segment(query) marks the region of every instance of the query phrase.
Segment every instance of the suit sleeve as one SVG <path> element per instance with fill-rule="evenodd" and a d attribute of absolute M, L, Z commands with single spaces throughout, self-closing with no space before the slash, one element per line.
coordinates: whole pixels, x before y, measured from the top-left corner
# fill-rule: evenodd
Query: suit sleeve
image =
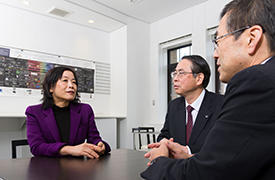
<path fill-rule="evenodd" d="M 162 128 L 160 133 L 157 139 L 158 142 L 162 140 L 164 138 L 169 139 L 170 135 L 169 134 L 169 128 L 167 115 L 166 114 L 166 118 L 163 128 Z"/>
<path fill-rule="evenodd" d="M 27 137 L 30 148 L 31 151 L 34 156 L 52 156 L 57 157 L 62 155 L 59 154 L 59 150 L 65 145 L 67 144 L 59 142 L 48 143 L 45 139 L 40 126 L 39 125 L 38 121 L 39 115 L 30 107 L 28 107 L 25 113 L 27 117 L 26 121 L 27 131 Z"/>
<path fill-rule="evenodd" d="M 111 151 L 111 149 L 108 143 L 104 141 L 101 139 L 99 131 L 97 129 L 94 118 L 94 114 L 92 108 L 88 105 L 89 122 L 88 140 L 87 142 L 97 145 L 98 143 L 98 142 L 102 141 L 104 143 L 105 147 L 105 153 L 107 153 Z"/>
<path fill-rule="evenodd" d="M 170 106 L 169 104 L 168 109 L 165 119 L 165 122 L 163 128 L 162 128 L 160 133 L 158 137 L 157 138 L 158 143 L 160 141 L 164 138 L 169 139 L 171 137 L 169 133 L 169 116 Z"/>
<path fill-rule="evenodd" d="M 273 164 L 275 154 L 274 150 L 275 144 L 275 125 L 274 121 L 275 117 L 275 87 L 274 82 L 264 72 L 250 68 L 235 75 L 228 85 L 222 110 L 213 128 L 210 132 L 200 152 L 187 160 L 177 160 L 166 158 L 161 158 L 140 175 L 147 180 L 163 180 L 167 179 L 172 180 L 196 180 L 205 179 L 218 180 L 222 179 L 225 180 L 236 179 L 240 180 L 245 179 L 261 179 L 261 173 L 266 170 L 269 164 Z"/>

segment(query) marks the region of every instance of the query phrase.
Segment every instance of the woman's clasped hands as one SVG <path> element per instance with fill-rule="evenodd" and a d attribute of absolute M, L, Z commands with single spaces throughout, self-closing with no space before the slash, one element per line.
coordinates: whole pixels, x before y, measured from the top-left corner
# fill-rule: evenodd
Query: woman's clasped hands
<path fill-rule="evenodd" d="M 101 141 L 97 143 L 97 145 L 92 144 L 84 142 L 84 143 L 74 146 L 68 146 L 70 145 L 65 146 L 60 149 L 60 154 L 63 155 L 81 156 L 85 156 L 92 159 L 98 158 L 105 153 L 105 146 L 103 142 Z"/>

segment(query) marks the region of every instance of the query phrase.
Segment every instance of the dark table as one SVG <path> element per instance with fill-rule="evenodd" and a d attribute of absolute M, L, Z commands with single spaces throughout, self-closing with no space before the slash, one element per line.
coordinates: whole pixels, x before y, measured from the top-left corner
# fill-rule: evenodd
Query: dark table
<path fill-rule="evenodd" d="M 138 180 L 143 179 L 139 176 L 141 172 L 146 169 L 146 165 L 147 161 L 143 156 L 144 152 L 137 151 L 124 149 L 119 149 L 115 150 L 112 150 L 110 155 L 104 156 L 98 159 L 89 159 L 68 157 L 64 158 L 37 157 L 17 159 L 0 160 L 0 177 L 6 180 Z"/>

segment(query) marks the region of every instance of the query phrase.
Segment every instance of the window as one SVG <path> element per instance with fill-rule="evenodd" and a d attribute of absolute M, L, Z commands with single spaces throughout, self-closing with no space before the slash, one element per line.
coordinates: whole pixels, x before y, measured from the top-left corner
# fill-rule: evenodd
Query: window
<path fill-rule="evenodd" d="M 210 62 L 209 65 L 211 70 L 210 85 L 212 80 L 213 82 L 213 88 L 212 88 L 215 92 L 220 94 L 224 94 L 226 89 L 227 84 L 226 83 L 222 83 L 219 79 L 219 75 L 218 68 L 216 64 L 216 62 L 213 57 L 214 49 L 214 45 L 212 41 L 214 37 L 214 35 L 216 31 L 217 27 L 214 27 L 207 30 L 207 56 L 206 58 L 211 61 Z"/>
<path fill-rule="evenodd" d="M 183 46 L 171 49 L 169 49 L 167 54 L 168 56 L 167 58 L 168 62 L 167 76 L 168 84 L 167 82 L 168 92 L 167 98 L 168 96 L 168 103 L 172 100 L 180 96 L 176 94 L 173 87 L 173 80 L 170 75 L 175 69 L 177 65 L 177 64 L 181 59 L 184 56 L 193 54 L 192 53 L 192 44 L 188 44 Z"/>

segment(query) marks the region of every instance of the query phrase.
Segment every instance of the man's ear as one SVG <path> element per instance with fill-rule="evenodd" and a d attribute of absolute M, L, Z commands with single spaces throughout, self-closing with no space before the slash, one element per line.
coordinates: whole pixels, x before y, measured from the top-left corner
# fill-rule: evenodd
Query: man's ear
<path fill-rule="evenodd" d="M 197 85 L 202 85 L 204 78 L 204 74 L 202 73 L 198 73 L 196 77 L 196 81 Z"/>
<path fill-rule="evenodd" d="M 252 26 L 252 27 L 247 30 L 249 30 L 249 34 L 247 42 L 248 44 L 248 52 L 251 56 L 252 55 L 256 53 L 256 51 L 260 45 L 261 42 L 263 37 L 263 31 L 262 27 L 258 25 L 256 25 Z"/>

